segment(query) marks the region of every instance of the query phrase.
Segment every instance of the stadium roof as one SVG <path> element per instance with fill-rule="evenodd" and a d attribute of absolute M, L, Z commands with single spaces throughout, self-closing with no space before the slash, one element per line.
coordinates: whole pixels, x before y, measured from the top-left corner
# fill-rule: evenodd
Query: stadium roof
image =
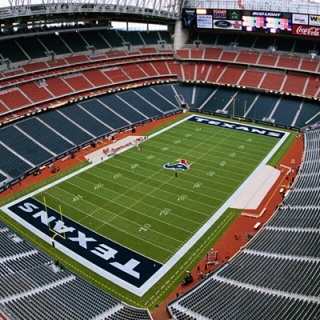
<path fill-rule="evenodd" d="M 166 10 L 170 11 L 176 8 L 179 0 L 122 0 L 77 0 L 73 1 L 51 0 L 0 0 L 0 8 L 7 7 L 27 6 L 34 5 L 46 5 L 65 4 L 65 5 L 74 3 L 80 5 L 86 4 L 101 5 L 113 5 L 128 6 L 144 8 L 162 10 Z"/>
<path fill-rule="evenodd" d="M 129 20 L 133 16 L 138 16 L 142 19 L 169 21 L 180 19 L 181 6 L 182 0 L 70 0 L 0 0 L 0 20 L 12 21 L 20 23 L 24 17 L 28 17 L 27 19 L 35 20 L 39 16 L 43 20 L 52 17 L 53 19 L 67 15 L 69 17 L 82 15 L 88 19 L 93 19 L 97 17 L 110 17 L 117 15 L 123 19 L 125 18 Z"/>
<path fill-rule="evenodd" d="M 320 5 L 319 7 L 320 0 L 204 0 L 182 0 L 182 8 L 195 8 L 218 9 L 231 9 L 256 10 L 267 11 L 286 12 L 299 13 L 320 14 Z"/>

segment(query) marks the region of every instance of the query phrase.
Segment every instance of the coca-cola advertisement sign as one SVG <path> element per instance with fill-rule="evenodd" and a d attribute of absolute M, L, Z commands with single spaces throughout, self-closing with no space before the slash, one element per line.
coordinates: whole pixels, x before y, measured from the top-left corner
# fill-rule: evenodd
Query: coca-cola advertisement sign
<path fill-rule="evenodd" d="M 301 36 L 320 37 L 320 27 L 313 26 L 299 25 L 292 25 L 292 34 Z"/>

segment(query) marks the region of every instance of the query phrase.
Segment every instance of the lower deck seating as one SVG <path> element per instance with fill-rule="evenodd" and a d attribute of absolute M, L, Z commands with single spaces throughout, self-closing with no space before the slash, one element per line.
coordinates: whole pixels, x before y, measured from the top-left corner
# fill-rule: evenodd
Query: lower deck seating
<path fill-rule="evenodd" d="M 72 273 L 58 262 L 51 259 L 26 242 L 0 221 L 0 257 L 4 259 L 0 263 L 0 309 L 12 319 L 22 320 L 29 319 L 63 319 L 67 320 L 82 319 L 104 319 L 106 314 L 108 319 L 152 320 L 148 310 L 135 308 L 123 303 Z M 16 241 L 12 240 L 12 236 L 16 236 Z M 3 315 L 0 319 L 6 319 Z"/>

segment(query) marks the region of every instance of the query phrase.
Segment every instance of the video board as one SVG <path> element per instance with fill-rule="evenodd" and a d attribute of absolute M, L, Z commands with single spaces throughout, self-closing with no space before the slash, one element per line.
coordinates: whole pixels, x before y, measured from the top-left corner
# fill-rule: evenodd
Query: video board
<path fill-rule="evenodd" d="M 266 33 L 285 34 L 291 34 L 292 28 L 292 19 L 291 14 L 286 13 L 272 12 L 246 11 L 242 17 L 242 30 L 245 31 Z"/>
<path fill-rule="evenodd" d="M 292 21 L 293 17 L 297 21 L 308 20 L 302 15 L 292 15 L 291 13 L 260 11 L 216 9 L 207 9 L 200 8 L 196 9 L 183 9 L 182 16 L 183 27 L 190 29 L 215 29 L 234 30 L 250 32 L 254 32 L 278 34 L 292 34 Z M 318 20 L 313 16 L 313 23 L 316 24 Z"/>

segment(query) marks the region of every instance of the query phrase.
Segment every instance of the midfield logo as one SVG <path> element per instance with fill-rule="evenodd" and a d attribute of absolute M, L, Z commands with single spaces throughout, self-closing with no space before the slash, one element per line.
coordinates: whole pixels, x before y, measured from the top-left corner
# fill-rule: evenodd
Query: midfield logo
<path fill-rule="evenodd" d="M 165 169 L 178 170 L 182 170 L 184 171 L 189 169 L 190 167 L 187 163 L 187 161 L 183 159 L 180 159 L 178 163 L 172 164 L 168 164 L 170 163 L 165 164 L 164 167 Z"/>

